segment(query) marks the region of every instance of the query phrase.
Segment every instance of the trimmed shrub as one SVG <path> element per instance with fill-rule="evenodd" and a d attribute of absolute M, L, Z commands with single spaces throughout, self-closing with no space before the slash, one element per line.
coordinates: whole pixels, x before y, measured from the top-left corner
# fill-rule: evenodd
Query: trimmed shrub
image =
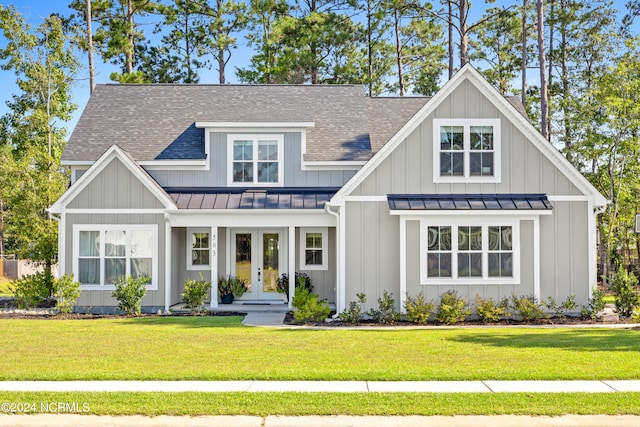
<path fill-rule="evenodd" d="M 615 295 L 615 309 L 618 314 L 625 317 L 630 317 L 634 310 L 634 308 L 638 306 L 640 302 L 639 294 L 637 288 L 638 280 L 634 274 L 620 266 L 613 278 L 612 283 L 612 289 Z"/>
<path fill-rule="evenodd" d="M 363 293 L 359 293 L 355 295 L 358 299 L 358 301 L 351 301 L 348 308 L 343 311 L 339 314 L 339 318 L 343 321 L 349 323 L 356 323 L 360 321 L 362 316 L 362 306 L 366 301 L 366 295 Z"/>
<path fill-rule="evenodd" d="M 312 293 L 307 289 L 302 287 L 298 287 L 292 300 L 292 305 L 294 309 L 294 320 L 299 323 L 316 322 L 322 322 L 327 318 L 330 312 L 330 308 L 328 304 L 325 300 L 320 301 L 318 295 Z"/>
<path fill-rule="evenodd" d="M 47 278 L 45 273 L 37 273 L 12 281 L 9 287 L 10 291 L 14 294 L 17 304 L 20 309 L 33 308 L 46 300 L 50 296 L 50 291 Z"/>
<path fill-rule="evenodd" d="M 472 313 L 467 303 L 466 298 L 458 296 L 457 291 L 453 290 L 450 290 L 441 295 L 440 303 L 439 303 L 436 314 L 436 319 L 439 323 L 452 324 L 463 322 L 467 316 Z"/>
<path fill-rule="evenodd" d="M 203 313 L 205 309 L 204 303 L 207 293 L 211 288 L 213 282 L 204 280 L 202 273 L 200 273 L 200 280 L 186 279 L 183 293 L 182 294 L 182 300 L 186 307 L 197 313 Z"/>
<path fill-rule="evenodd" d="M 523 321 L 537 321 L 546 317 L 542 306 L 533 295 L 525 295 L 521 296 L 511 295 L 511 306 L 521 316 Z"/>
<path fill-rule="evenodd" d="M 80 295 L 80 283 L 73 280 L 73 275 L 65 275 L 54 281 L 54 296 L 56 299 L 56 308 L 60 313 L 65 314 L 72 313 L 77 300 Z"/>
<path fill-rule="evenodd" d="M 476 297 L 476 305 L 475 310 L 481 322 L 486 323 L 493 323 L 497 322 L 503 318 L 509 316 L 508 307 L 509 302 L 508 298 L 504 298 L 499 301 L 496 301 L 492 298 L 484 299 L 478 295 Z"/>
<path fill-rule="evenodd" d="M 415 298 L 407 294 L 407 298 L 405 303 L 406 315 L 406 321 L 419 324 L 426 324 L 429 320 L 436 305 L 431 301 L 427 302 L 423 294 L 418 294 Z"/>
<path fill-rule="evenodd" d="M 368 313 L 369 315 L 375 323 L 390 324 L 398 320 L 399 314 L 395 308 L 395 301 L 393 298 L 393 293 L 389 293 L 385 290 L 382 297 L 378 299 L 378 309 L 370 309 Z"/>
<path fill-rule="evenodd" d="M 588 305 L 582 305 L 580 314 L 581 318 L 595 320 L 597 313 L 602 311 L 605 307 L 604 297 L 605 293 L 597 287 L 592 288 L 592 296 L 589 300 Z"/>
<path fill-rule="evenodd" d="M 119 301 L 118 310 L 125 312 L 125 314 L 138 316 L 141 312 L 141 303 L 142 299 L 146 293 L 147 285 L 150 281 L 150 277 L 143 276 L 135 278 L 132 276 L 121 276 L 114 282 L 116 289 L 112 293 L 112 297 Z"/>

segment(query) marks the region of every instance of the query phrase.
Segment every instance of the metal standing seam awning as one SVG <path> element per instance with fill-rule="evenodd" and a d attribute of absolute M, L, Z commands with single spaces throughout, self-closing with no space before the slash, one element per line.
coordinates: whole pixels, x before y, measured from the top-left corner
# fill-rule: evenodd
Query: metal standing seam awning
<path fill-rule="evenodd" d="M 325 204 L 337 192 L 338 188 L 237 188 L 226 188 L 168 187 L 164 189 L 176 204 L 179 209 L 245 209 L 249 210 L 264 209 L 324 209 Z"/>
<path fill-rule="evenodd" d="M 471 210 L 483 211 L 494 210 L 512 210 L 523 211 L 540 210 L 547 211 L 552 210 L 552 206 L 546 194 L 389 194 L 387 197 L 390 210 L 395 211 L 405 211 Z"/>

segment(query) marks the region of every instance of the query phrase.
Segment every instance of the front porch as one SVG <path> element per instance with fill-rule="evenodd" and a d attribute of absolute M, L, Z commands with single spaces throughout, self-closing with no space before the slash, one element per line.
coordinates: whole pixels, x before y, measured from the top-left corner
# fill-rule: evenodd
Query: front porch
<path fill-rule="evenodd" d="M 311 280 L 314 292 L 335 306 L 337 281 L 336 232 L 334 216 L 323 211 L 317 212 L 302 211 L 269 213 L 252 210 L 221 214 L 210 210 L 207 214 L 179 211 L 166 216 L 167 237 L 166 248 L 168 262 L 165 266 L 165 277 L 170 278 L 165 289 L 166 310 L 181 303 L 185 280 L 190 279 L 212 280 L 212 292 L 208 297 L 207 308 L 213 311 L 290 311 L 291 303 L 285 294 L 278 292 L 278 280 L 283 274 L 293 278 L 296 273 L 305 273 Z M 217 282 L 220 277 L 234 276 L 245 280 L 249 289 L 244 295 L 235 299 L 233 304 L 220 304 L 217 294 Z M 290 280 L 288 286 L 290 297 L 295 293 L 295 280 Z"/>

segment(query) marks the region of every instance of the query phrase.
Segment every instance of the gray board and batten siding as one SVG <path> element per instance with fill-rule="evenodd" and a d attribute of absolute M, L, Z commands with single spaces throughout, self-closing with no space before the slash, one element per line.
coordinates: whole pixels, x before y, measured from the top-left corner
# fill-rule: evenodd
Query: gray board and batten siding
<path fill-rule="evenodd" d="M 377 200 L 346 201 L 346 264 L 347 302 L 356 300 L 355 293 L 364 292 L 371 302 L 386 289 L 399 299 L 399 217 L 390 215 L 386 197 L 390 194 L 543 194 L 550 196 L 583 196 L 581 190 L 561 171 L 491 102 L 470 81 L 464 81 L 377 166 L 348 196 L 374 196 Z M 587 201 L 552 201 L 553 214 L 540 216 L 540 297 L 544 299 L 550 296 L 561 300 L 574 292 L 579 302 L 586 303 L 589 295 L 589 259 L 592 255 L 588 246 L 589 208 Z M 499 118 L 501 125 L 501 183 L 433 183 L 433 118 Z M 533 269 L 531 263 L 533 256 L 533 221 L 520 221 L 521 263 L 521 283 L 517 285 L 453 285 L 458 292 L 471 300 L 477 295 L 496 297 L 533 294 Z M 452 285 L 421 285 L 419 276 L 420 250 L 418 220 L 407 221 L 407 292 L 411 295 L 424 292 L 427 299 L 436 299 Z"/>
<path fill-rule="evenodd" d="M 165 221 L 163 213 L 145 213 L 145 210 L 153 210 L 164 209 L 164 205 L 139 181 L 118 158 L 114 158 L 79 194 L 67 204 L 67 209 L 95 210 L 95 213 L 65 213 L 65 259 L 65 272 L 73 272 L 73 259 L 78 254 L 74 254 L 73 241 L 74 225 L 103 225 L 107 224 L 122 225 L 153 225 L 157 227 L 157 242 L 158 246 L 157 257 L 158 267 L 156 281 L 158 285 L 158 290 L 148 290 L 142 302 L 145 311 L 156 311 L 164 308 L 165 274 L 164 266 L 166 261 L 164 248 L 165 234 Z M 78 310 L 83 311 L 91 310 L 95 313 L 102 312 L 113 312 L 118 303 L 111 295 L 112 290 L 83 290 L 77 302 Z M 139 213 L 101 213 L 101 209 L 128 209 L 139 210 Z"/>
<path fill-rule="evenodd" d="M 209 170 L 155 170 L 147 167 L 147 171 L 162 187 L 224 187 L 228 185 L 227 178 L 228 169 L 227 152 L 227 133 L 215 132 L 210 132 L 210 149 Z M 284 132 L 283 186 L 288 187 L 340 187 L 355 174 L 355 170 L 334 170 L 328 171 L 302 170 L 302 148 L 300 132 Z M 254 133 L 262 135 L 269 134 L 265 132 L 246 132 L 237 133 L 248 134 Z"/>

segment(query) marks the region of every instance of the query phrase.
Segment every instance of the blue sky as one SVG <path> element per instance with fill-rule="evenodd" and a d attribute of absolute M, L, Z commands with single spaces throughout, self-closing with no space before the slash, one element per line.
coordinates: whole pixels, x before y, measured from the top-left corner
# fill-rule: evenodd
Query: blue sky
<path fill-rule="evenodd" d="M 36 27 L 42 22 L 42 18 L 54 12 L 64 15 L 71 14 L 67 6 L 71 0 L 15 0 L 4 3 L 15 5 L 32 27 Z M 78 108 L 68 125 L 69 133 L 73 129 L 88 99 L 89 95 L 88 68 L 86 64 L 86 57 L 81 59 L 83 68 L 79 72 L 79 81 L 73 91 L 74 97 L 73 101 L 77 104 Z M 7 110 L 5 102 L 11 98 L 12 94 L 17 92 L 15 84 L 15 75 L 10 71 L 0 71 L 0 115 L 5 114 Z M 246 66 L 251 55 L 251 50 L 245 46 L 240 46 L 233 53 L 232 58 L 227 69 L 227 78 L 230 83 L 236 83 L 234 73 L 236 67 Z M 112 83 L 109 78 L 109 74 L 116 69 L 112 65 L 102 63 L 98 55 L 95 55 L 94 59 L 96 63 L 96 83 Z M 217 73 L 215 69 L 201 71 L 201 83 L 217 83 Z M 614 3 L 622 15 L 624 15 L 626 0 L 615 0 Z M 479 0 L 476 7 L 472 7 L 471 11 L 481 13 L 484 8 Z M 511 4 L 511 1 L 498 0 L 496 4 Z M 640 18 L 634 26 L 640 29 Z M 150 21 L 146 23 L 151 26 L 154 22 Z M 4 44 L 0 38 L 0 45 Z"/>

